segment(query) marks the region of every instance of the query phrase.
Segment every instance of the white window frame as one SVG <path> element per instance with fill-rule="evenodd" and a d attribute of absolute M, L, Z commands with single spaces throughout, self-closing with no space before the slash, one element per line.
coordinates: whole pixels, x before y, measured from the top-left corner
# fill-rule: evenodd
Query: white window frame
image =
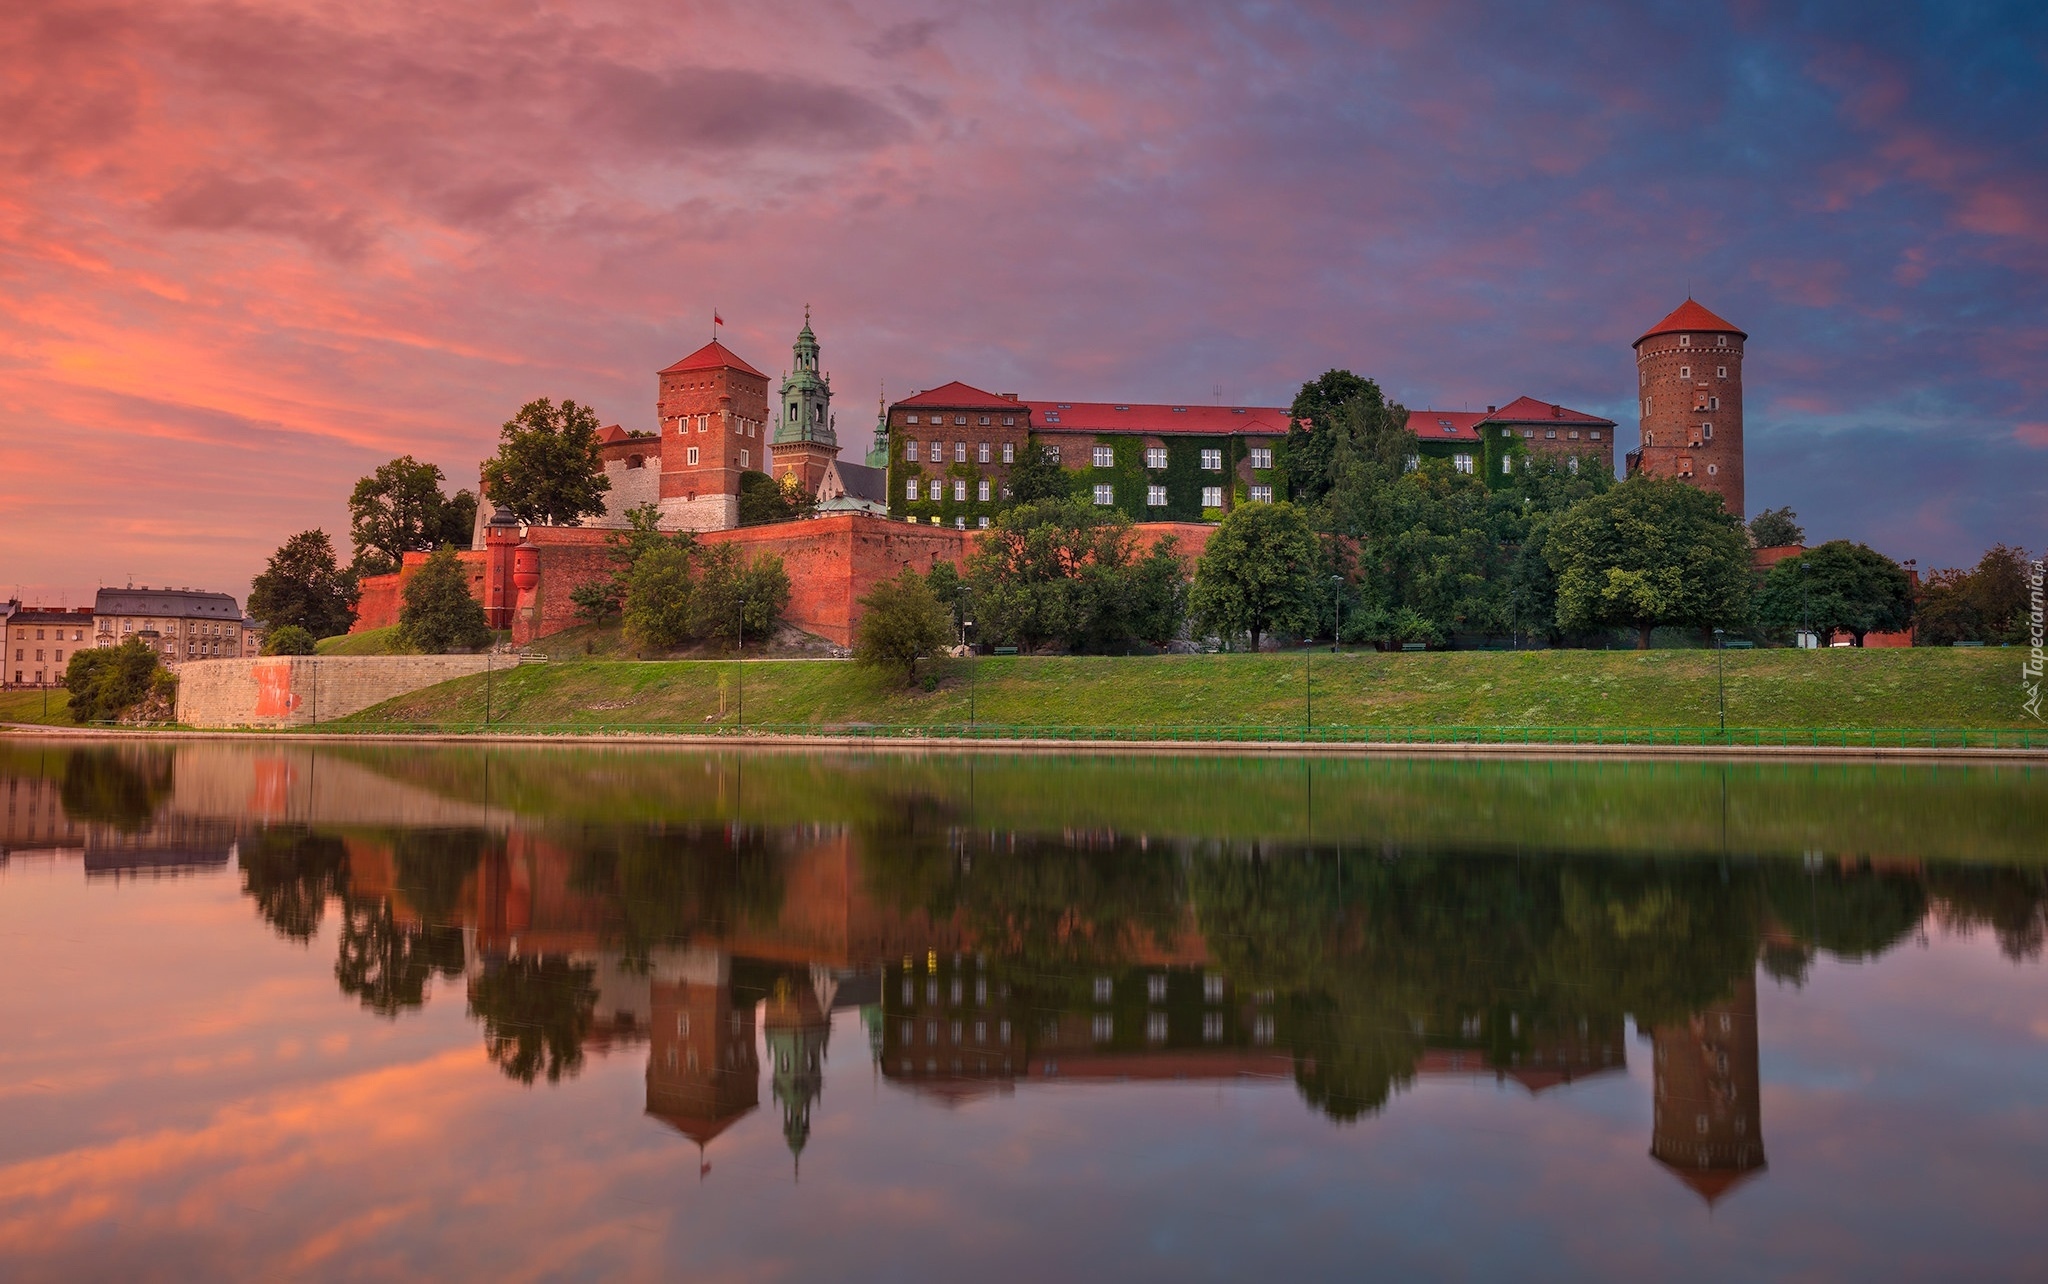
<path fill-rule="evenodd" d="M 1269 485 L 1253 485 L 1250 489 L 1250 501 L 1256 503 L 1273 503 L 1273 488 Z"/>
<path fill-rule="evenodd" d="M 1458 453 L 1453 456 L 1454 466 L 1457 472 L 1464 474 L 1471 475 L 1475 473 L 1475 465 L 1474 456 L 1469 453 Z"/>
<path fill-rule="evenodd" d="M 906 480 L 905 487 L 905 497 L 907 502 L 918 502 L 920 498 L 920 488 L 919 479 L 913 477 Z"/>
<path fill-rule="evenodd" d="M 1007 465 L 1015 463 L 1014 454 L 1015 447 L 1013 442 L 1006 441 L 1002 443 L 1001 462 Z"/>
<path fill-rule="evenodd" d="M 1717 377 L 1724 379 L 1728 377 L 1728 371 L 1726 366 L 1719 366 L 1717 369 Z"/>
<path fill-rule="evenodd" d="M 1114 488 L 1112 484 L 1106 483 L 1098 483 L 1093 486 L 1093 498 L 1096 506 L 1114 506 Z"/>
<path fill-rule="evenodd" d="M 695 466 L 700 463 L 700 448 L 696 446 L 687 447 L 686 458 L 687 465 Z"/>
<path fill-rule="evenodd" d="M 967 442 L 963 440 L 954 442 L 954 463 L 965 463 L 967 454 Z"/>
<path fill-rule="evenodd" d="M 1259 470 L 1270 470 L 1273 466 L 1273 450 L 1269 447 L 1255 447 L 1250 449 L 1250 459 L 1252 468 Z"/>
<path fill-rule="evenodd" d="M 917 425 L 919 422 L 919 415 L 914 414 L 906 414 L 905 419 L 906 425 Z"/>
<path fill-rule="evenodd" d="M 977 498 L 979 502 L 988 502 L 991 497 L 991 482 L 985 478 L 979 481 L 977 485 Z"/>
<path fill-rule="evenodd" d="M 953 501 L 957 503 L 966 503 L 966 479 L 955 478 L 952 485 Z"/>
<path fill-rule="evenodd" d="M 1166 506 L 1168 502 L 1167 495 L 1167 488 L 1162 485 L 1149 485 L 1147 489 L 1147 506 L 1157 508 Z"/>
<path fill-rule="evenodd" d="M 1147 447 L 1145 451 L 1145 465 L 1148 469 L 1157 470 L 1165 470 L 1168 466 L 1168 450 L 1163 447 Z"/>
<path fill-rule="evenodd" d="M 966 414 L 956 414 L 954 417 L 954 424 L 957 426 L 965 426 L 968 422 Z"/>
<path fill-rule="evenodd" d="M 1202 508 L 1221 508 L 1223 504 L 1223 488 L 1219 486 L 1202 487 Z"/>
<path fill-rule="evenodd" d="M 977 444 L 978 463 L 986 465 L 991 461 L 991 443 L 982 441 Z"/>
<path fill-rule="evenodd" d="M 905 446 L 905 462 L 919 462 L 920 448 L 918 440 L 914 438 L 907 438 Z"/>
<path fill-rule="evenodd" d="M 986 415 L 978 416 L 978 426 L 989 426 L 991 422 L 990 417 Z"/>
<path fill-rule="evenodd" d="M 1223 452 L 1219 449 L 1203 449 L 1200 456 L 1202 470 L 1206 471 L 1219 472 L 1223 470 Z"/>

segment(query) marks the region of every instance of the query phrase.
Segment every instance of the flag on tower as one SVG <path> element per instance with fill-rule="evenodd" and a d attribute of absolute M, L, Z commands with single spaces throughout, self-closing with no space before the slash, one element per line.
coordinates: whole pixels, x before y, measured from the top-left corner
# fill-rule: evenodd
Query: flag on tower
<path fill-rule="evenodd" d="M 722 326 L 724 323 L 722 317 L 720 316 L 714 310 L 714 326 Z"/>

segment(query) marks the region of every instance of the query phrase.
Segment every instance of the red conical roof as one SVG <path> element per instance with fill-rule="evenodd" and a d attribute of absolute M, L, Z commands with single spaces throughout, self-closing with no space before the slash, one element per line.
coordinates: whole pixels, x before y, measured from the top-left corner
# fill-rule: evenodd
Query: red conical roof
<path fill-rule="evenodd" d="M 762 378 L 767 377 L 733 353 L 721 343 L 715 340 L 657 373 L 662 374 L 707 369 L 730 368 Z"/>
<path fill-rule="evenodd" d="M 1747 334 L 1688 297 L 1685 302 L 1642 335 L 1632 346 L 1637 346 L 1645 340 L 1657 335 L 1676 332 L 1717 332 L 1732 333 L 1746 340 Z"/>

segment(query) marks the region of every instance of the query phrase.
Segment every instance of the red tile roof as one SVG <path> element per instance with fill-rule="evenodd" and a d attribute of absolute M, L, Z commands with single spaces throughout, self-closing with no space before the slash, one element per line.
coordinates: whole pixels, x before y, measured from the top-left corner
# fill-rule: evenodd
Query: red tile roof
<path fill-rule="evenodd" d="M 1613 421 L 1524 396 L 1483 417 L 1485 421 L 1494 423 L 1554 425 L 1558 424 L 1610 428 L 1616 426 Z"/>
<path fill-rule="evenodd" d="M 733 353 L 721 343 L 715 340 L 657 373 L 664 374 L 707 369 L 730 368 L 762 378 L 767 377 Z"/>
<path fill-rule="evenodd" d="M 1240 434 L 1284 436 L 1290 423 L 1290 412 L 1285 408 L 1044 401 L 1025 402 L 1032 411 L 1034 428 L 1048 432 L 1133 433 L 1149 435 L 1225 435 Z"/>
<path fill-rule="evenodd" d="M 1487 419 L 1485 414 L 1417 409 L 1408 412 L 1407 428 L 1421 440 L 1478 440 L 1480 436 L 1478 425 Z"/>
<path fill-rule="evenodd" d="M 1020 404 L 1015 399 L 989 393 L 958 381 L 952 381 L 933 389 L 919 393 L 895 404 L 899 406 L 916 408 L 935 407 L 966 409 L 1016 408 Z"/>
<path fill-rule="evenodd" d="M 1647 331 L 1632 346 L 1640 345 L 1644 340 L 1660 334 L 1679 332 L 1720 332 L 1733 333 L 1746 340 L 1747 334 L 1688 297 L 1684 303 Z"/>

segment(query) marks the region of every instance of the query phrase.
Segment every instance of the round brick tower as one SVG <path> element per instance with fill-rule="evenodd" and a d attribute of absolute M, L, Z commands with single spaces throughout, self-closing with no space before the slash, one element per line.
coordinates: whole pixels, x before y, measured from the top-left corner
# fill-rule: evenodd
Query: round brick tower
<path fill-rule="evenodd" d="M 1742 363 L 1747 334 L 1689 298 L 1634 343 L 1639 376 L 1640 448 L 1628 457 L 1628 473 L 1677 478 L 1720 495 L 1727 510 L 1746 521 L 1743 443 Z"/>

